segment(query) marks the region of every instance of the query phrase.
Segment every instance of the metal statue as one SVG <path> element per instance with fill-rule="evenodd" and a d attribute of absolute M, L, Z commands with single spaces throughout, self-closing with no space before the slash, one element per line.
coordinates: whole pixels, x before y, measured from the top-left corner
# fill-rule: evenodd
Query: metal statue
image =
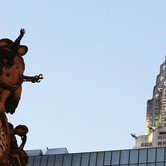
<path fill-rule="evenodd" d="M 25 29 L 21 29 L 20 34 L 17 39 L 13 42 L 12 40 L 8 39 L 1 39 L 0 42 L 0 165 L 3 166 L 25 166 L 27 163 L 27 156 L 25 152 L 23 150 L 26 140 L 26 133 L 28 132 L 28 128 L 23 125 L 17 126 L 15 129 L 12 124 L 7 122 L 6 113 L 8 113 L 13 114 L 15 111 L 18 105 L 19 101 L 21 97 L 22 85 L 23 82 L 27 82 L 28 81 L 34 83 L 39 83 L 42 78 L 43 80 L 43 78 L 42 74 L 34 76 L 26 76 L 24 75 L 25 65 L 23 57 L 27 52 L 28 51 L 28 47 L 23 45 L 20 45 L 20 42 L 25 33 Z M 22 140 L 22 144 L 18 147 L 17 142 L 15 136 L 16 134 L 20 136 Z M 17 154 L 18 155 L 17 159 L 20 159 L 20 161 L 15 161 L 17 160 L 13 157 Z"/>

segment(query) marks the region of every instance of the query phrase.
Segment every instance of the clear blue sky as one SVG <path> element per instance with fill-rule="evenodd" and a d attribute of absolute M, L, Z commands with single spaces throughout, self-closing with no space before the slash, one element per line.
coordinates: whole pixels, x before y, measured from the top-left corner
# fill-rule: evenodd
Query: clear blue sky
<path fill-rule="evenodd" d="M 0 39 L 5 37 L 15 40 L 19 33 L 20 28 L 26 28 L 26 33 L 21 44 L 27 45 L 29 50 L 24 58 L 26 66 L 25 75 L 34 75 L 42 73 L 45 79 L 39 84 L 24 83 L 23 87 L 22 98 L 15 114 L 13 115 L 8 115 L 8 120 L 15 125 L 24 124 L 29 127 L 28 140 L 25 149 L 39 149 L 67 147 L 69 152 L 76 152 L 97 151 L 119 149 L 129 149 L 133 147 L 135 142 L 129 133 L 135 133 L 139 135 L 145 134 L 146 101 L 152 98 L 152 93 L 159 70 L 160 64 L 164 62 L 166 53 L 166 0 L 155 0 L 86 0 L 82 1 L 74 0 L 52 0 L 42 1 L 36 0 L 20 1 L 22 0 L 12 1 L 7 0 L 1 2 L 0 9 L 1 26 L 0 35 Z"/>

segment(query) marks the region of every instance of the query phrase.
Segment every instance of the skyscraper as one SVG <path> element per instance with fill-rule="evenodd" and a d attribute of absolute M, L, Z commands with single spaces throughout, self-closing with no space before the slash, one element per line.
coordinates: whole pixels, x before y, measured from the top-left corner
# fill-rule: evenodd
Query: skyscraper
<path fill-rule="evenodd" d="M 162 146 L 166 146 L 166 58 L 164 63 L 160 65 L 160 72 L 156 79 L 156 84 L 153 89 L 153 94 L 152 99 L 148 100 L 147 103 L 146 123 L 146 131 L 145 135 L 136 136 L 135 134 L 130 134 L 135 138 L 136 142 L 136 147 L 140 147 L 148 146 L 153 147 Z"/>
<path fill-rule="evenodd" d="M 160 72 L 156 79 L 156 85 L 154 87 L 153 92 L 153 96 L 151 100 L 148 100 L 147 105 L 146 123 L 146 134 L 147 136 L 150 132 L 150 128 L 147 126 L 158 127 L 165 127 L 166 125 L 166 59 L 165 61 L 160 67 Z"/>

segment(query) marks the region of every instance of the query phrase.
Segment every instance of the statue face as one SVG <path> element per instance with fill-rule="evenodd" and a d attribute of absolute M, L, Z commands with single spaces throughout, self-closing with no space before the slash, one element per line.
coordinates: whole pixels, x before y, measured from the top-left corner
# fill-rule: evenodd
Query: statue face
<path fill-rule="evenodd" d="M 22 56 L 26 54 L 28 50 L 27 46 L 21 45 L 18 47 L 18 53 Z"/>
<path fill-rule="evenodd" d="M 24 47 L 20 47 L 18 50 L 18 53 L 22 55 L 26 54 L 24 53 L 26 52 Z"/>

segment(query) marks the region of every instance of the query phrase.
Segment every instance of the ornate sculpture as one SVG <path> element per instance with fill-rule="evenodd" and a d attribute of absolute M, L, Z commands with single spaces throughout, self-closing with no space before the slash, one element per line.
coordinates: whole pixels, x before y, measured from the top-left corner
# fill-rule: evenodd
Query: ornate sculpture
<path fill-rule="evenodd" d="M 13 114 L 15 111 L 18 105 L 21 95 L 22 88 L 22 84 L 24 81 L 28 81 L 33 83 L 37 82 L 38 83 L 42 78 L 43 80 L 42 74 L 34 76 L 25 76 L 23 75 L 25 67 L 24 61 L 22 56 L 25 55 L 28 50 L 27 46 L 21 45 L 20 46 L 20 42 L 25 33 L 25 32 L 24 28 L 20 30 L 20 34 L 18 37 L 14 42 L 9 39 L 1 39 L 0 42 L 0 165 L 3 166 L 23 166 L 27 164 L 27 156 L 25 152 L 23 150 L 26 140 L 26 133 L 28 132 L 28 128 L 26 126 L 20 125 L 15 128 L 14 129 L 12 124 L 7 122 L 7 119 L 5 113 L 8 113 Z M 18 147 L 15 135 L 19 135 L 20 136 L 22 140 L 22 144 Z M 16 155 L 16 153 L 18 153 L 20 161 L 15 161 L 18 159 L 15 159 L 14 154 Z"/>

